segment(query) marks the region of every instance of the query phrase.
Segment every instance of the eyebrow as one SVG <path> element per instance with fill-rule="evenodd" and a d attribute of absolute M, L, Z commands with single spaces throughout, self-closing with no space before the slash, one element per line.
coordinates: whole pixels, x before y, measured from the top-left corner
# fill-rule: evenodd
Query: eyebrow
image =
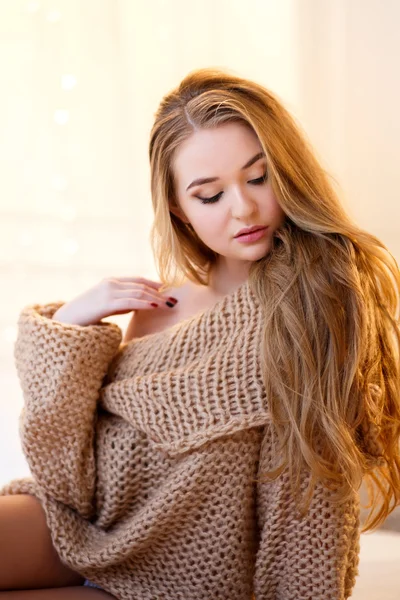
<path fill-rule="evenodd" d="M 186 191 L 190 189 L 192 187 L 196 185 L 200 185 L 206 183 L 213 182 L 220 179 L 221 178 L 215 177 L 209 177 L 207 178 L 200 178 L 196 179 L 189 184 L 186 189 Z M 259 152 L 259 153 L 252 157 L 240 170 L 244 170 L 248 168 L 257 161 L 262 158 L 265 158 L 265 154 L 263 152 Z"/>

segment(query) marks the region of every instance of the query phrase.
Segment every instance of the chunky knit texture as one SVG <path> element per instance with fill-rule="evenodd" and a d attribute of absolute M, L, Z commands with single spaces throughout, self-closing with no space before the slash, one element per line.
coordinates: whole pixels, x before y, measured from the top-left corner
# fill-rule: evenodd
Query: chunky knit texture
<path fill-rule="evenodd" d="M 318 484 L 308 515 L 302 519 L 297 516 L 286 473 L 271 482 L 257 483 L 253 480 L 271 466 L 273 432 L 259 362 L 263 315 L 247 281 L 212 307 L 163 331 L 122 343 L 122 332 L 114 322 L 103 322 L 85 327 L 61 323 L 51 318 L 62 302 L 24 307 L 21 313 L 14 357 L 25 400 L 19 423 L 23 449 L 33 477 L 14 480 L 0 490 L 0 494 L 30 493 L 41 499 L 55 547 L 64 563 L 121 600 L 343 600 L 350 596 L 358 571 L 359 541 L 359 495 L 340 508 L 330 503 L 330 492 Z M 309 476 L 305 474 L 301 482 L 304 490 Z"/>

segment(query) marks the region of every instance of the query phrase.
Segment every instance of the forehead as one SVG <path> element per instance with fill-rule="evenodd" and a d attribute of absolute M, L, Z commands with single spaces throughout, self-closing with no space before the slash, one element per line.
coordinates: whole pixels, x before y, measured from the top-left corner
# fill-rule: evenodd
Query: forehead
<path fill-rule="evenodd" d="M 244 124 L 238 123 L 227 123 L 211 129 L 204 129 L 196 131 L 180 145 L 175 154 L 173 167 L 175 175 L 180 183 L 195 177 L 222 176 L 239 169 L 255 154 L 263 149 L 254 131 Z"/>

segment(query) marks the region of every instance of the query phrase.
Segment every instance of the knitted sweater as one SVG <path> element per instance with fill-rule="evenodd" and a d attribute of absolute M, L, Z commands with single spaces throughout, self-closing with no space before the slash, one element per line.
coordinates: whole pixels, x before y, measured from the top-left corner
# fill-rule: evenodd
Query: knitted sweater
<path fill-rule="evenodd" d="M 122 343 L 121 328 L 109 321 L 87 326 L 63 324 L 51 318 L 62 302 L 24 307 L 20 315 L 14 354 L 25 402 L 19 421 L 20 436 L 32 477 L 13 480 L 0 490 L 0 494 L 30 493 L 41 499 L 56 550 L 64 563 L 121 600 L 344 600 L 350 596 L 358 570 L 359 536 L 359 499 L 356 493 L 349 503 L 339 508 L 330 503 L 330 491 L 318 485 L 307 517 L 297 518 L 286 472 L 273 482 L 256 483 L 255 478 L 274 466 L 271 462 L 273 435 L 267 400 L 261 377 L 259 354 L 262 332 L 262 318 L 259 304 L 246 281 L 214 306 L 163 331 Z M 304 475 L 302 490 L 309 479 Z"/>

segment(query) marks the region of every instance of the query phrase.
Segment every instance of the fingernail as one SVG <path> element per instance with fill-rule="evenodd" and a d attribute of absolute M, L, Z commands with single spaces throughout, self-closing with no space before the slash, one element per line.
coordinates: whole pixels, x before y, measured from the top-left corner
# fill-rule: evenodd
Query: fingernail
<path fill-rule="evenodd" d="M 172 297 L 168 297 L 168 300 L 174 303 L 177 303 L 178 301 L 176 298 Z"/>
<path fill-rule="evenodd" d="M 158 307 L 158 304 L 154 303 L 151 303 L 151 306 L 156 307 Z"/>
<path fill-rule="evenodd" d="M 166 305 L 170 307 L 174 307 L 175 305 L 176 304 L 168 301 L 166 301 Z"/>

